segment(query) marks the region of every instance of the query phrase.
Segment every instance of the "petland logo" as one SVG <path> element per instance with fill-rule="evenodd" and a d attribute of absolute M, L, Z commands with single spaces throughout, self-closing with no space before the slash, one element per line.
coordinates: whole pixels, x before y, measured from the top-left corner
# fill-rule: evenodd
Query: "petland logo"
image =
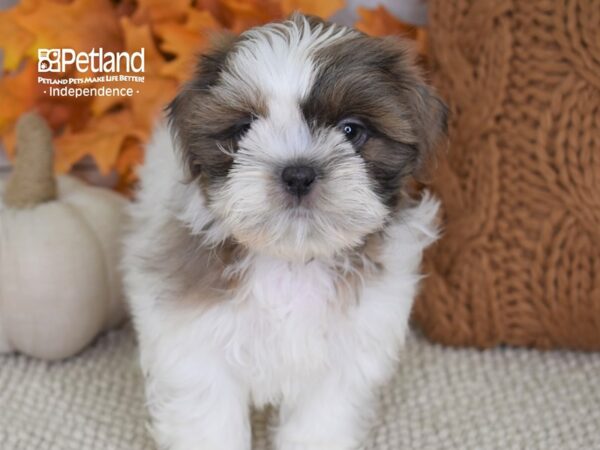
<path fill-rule="evenodd" d="M 130 97 L 141 92 L 136 85 L 144 83 L 145 55 L 145 48 L 135 52 L 115 52 L 105 51 L 101 48 L 92 50 L 88 52 L 77 52 L 73 49 L 68 48 L 54 49 L 38 49 L 38 84 L 49 86 L 43 92 L 51 96 L 66 97 Z"/>
<path fill-rule="evenodd" d="M 131 53 L 125 52 L 104 52 L 102 48 L 97 49 L 93 49 L 89 52 L 76 52 L 74 49 L 64 48 L 62 49 L 38 49 L 38 73 L 45 73 L 50 72 L 59 73 L 63 73 L 73 66 L 77 71 L 82 73 L 90 71 L 94 73 L 113 73 L 124 72 L 143 73 L 145 60 L 144 47 L 139 51 Z"/>

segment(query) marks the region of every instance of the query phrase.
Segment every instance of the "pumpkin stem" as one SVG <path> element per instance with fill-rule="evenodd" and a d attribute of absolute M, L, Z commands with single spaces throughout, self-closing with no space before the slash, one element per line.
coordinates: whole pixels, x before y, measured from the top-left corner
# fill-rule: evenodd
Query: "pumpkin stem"
<path fill-rule="evenodd" d="M 53 157 L 52 132 L 42 117 L 36 113 L 27 113 L 18 120 L 16 127 L 16 159 L 12 174 L 6 185 L 4 196 L 4 201 L 7 206 L 19 209 L 29 208 L 45 202 L 56 200 L 56 182 L 53 172 Z"/>

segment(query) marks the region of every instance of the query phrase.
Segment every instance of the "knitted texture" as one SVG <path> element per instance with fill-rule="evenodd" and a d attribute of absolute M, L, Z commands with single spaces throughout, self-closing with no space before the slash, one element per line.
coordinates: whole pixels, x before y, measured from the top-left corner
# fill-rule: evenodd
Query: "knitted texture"
<path fill-rule="evenodd" d="M 433 190 L 442 198 L 446 215 L 444 236 L 426 256 L 426 269 L 430 273 L 414 315 L 428 337 L 445 344 L 487 347 L 504 343 L 542 348 L 563 347 L 591 350 L 600 348 L 600 2 L 596 0 L 473 1 L 465 0 L 430 0 L 430 50 L 434 83 L 451 106 L 450 147 L 434 172 Z"/>
<path fill-rule="evenodd" d="M 600 448 L 598 425 L 600 421 L 600 390 L 597 385 L 600 368 L 600 355 L 566 351 L 542 352 L 520 349 L 496 349 L 484 353 L 471 349 L 450 349 L 428 343 L 422 338 L 411 336 L 403 353 L 399 371 L 381 395 L 382 405 L 371 439 L 364 450 L 396 450 L 407 449 L 430 450 L 504 450 L 511 449 L 575 450 Z M 0 450 L 155 450 L 146 428 L 147 418 L 144 404 L 142 377 L 137 362 L 137 348 L 131 331 L 127 329 L 109 333 L 80 355 L 63 362 L 49 363 L 17 355 L 0 357 Z M 254 450 L 273 450 L 266 425 L 274 423 L 273 411 L 254 414 Z"/>

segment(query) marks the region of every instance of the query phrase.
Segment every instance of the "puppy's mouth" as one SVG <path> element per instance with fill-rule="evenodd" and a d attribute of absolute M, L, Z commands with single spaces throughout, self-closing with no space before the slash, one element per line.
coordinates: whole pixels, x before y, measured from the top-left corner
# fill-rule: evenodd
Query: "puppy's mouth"
<path fill-rule="evenodd" d="M 311 191 L 304 195 L 300 196 L 288 193 L 289 192 L 283 192 L 282 199 L 282 204 L 283 208 L 296 217 L 301 218 L 310 218 L 314 213 L 317 206 L 319 194 L 318 191 L 318 187 L 314 187 Z"/>
<path fill-rule="evenodd" d="M 300 212 L 305 211 L 309 211 L 314 208 L 315 202 L 311 194 L 301 197 L 296 196 L 285 193 L 283 196 L 283 207 L 290 210 Z"/>

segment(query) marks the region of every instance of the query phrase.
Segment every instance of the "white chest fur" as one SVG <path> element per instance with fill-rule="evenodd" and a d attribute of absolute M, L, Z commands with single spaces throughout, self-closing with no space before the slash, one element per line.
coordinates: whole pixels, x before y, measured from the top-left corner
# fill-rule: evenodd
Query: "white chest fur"
<path fill-rule="evenodd" d="M 336 274 L 324 264 L 318 261 L 294 264 L 265 257 L 257 257 L 247 281 L 247 285 L 238 293 L 238 297 L 214 310 L 214 319 L 221 318 L 230 325 L 222 324 L 221 332 L 212 336 L 217 340 L 216 344 L 224 349 L 224 355 L 229 365 L 243 376 L 256 404 L 276 402 L 281 395 L 288 395 L 301 378 L 316 376 L 332 363 L 336 342 L 340 340 L 344 328 L 349 328 L 350 317 L 349 312 L 340 310 L 336 297 L 335 278 Z"/>

